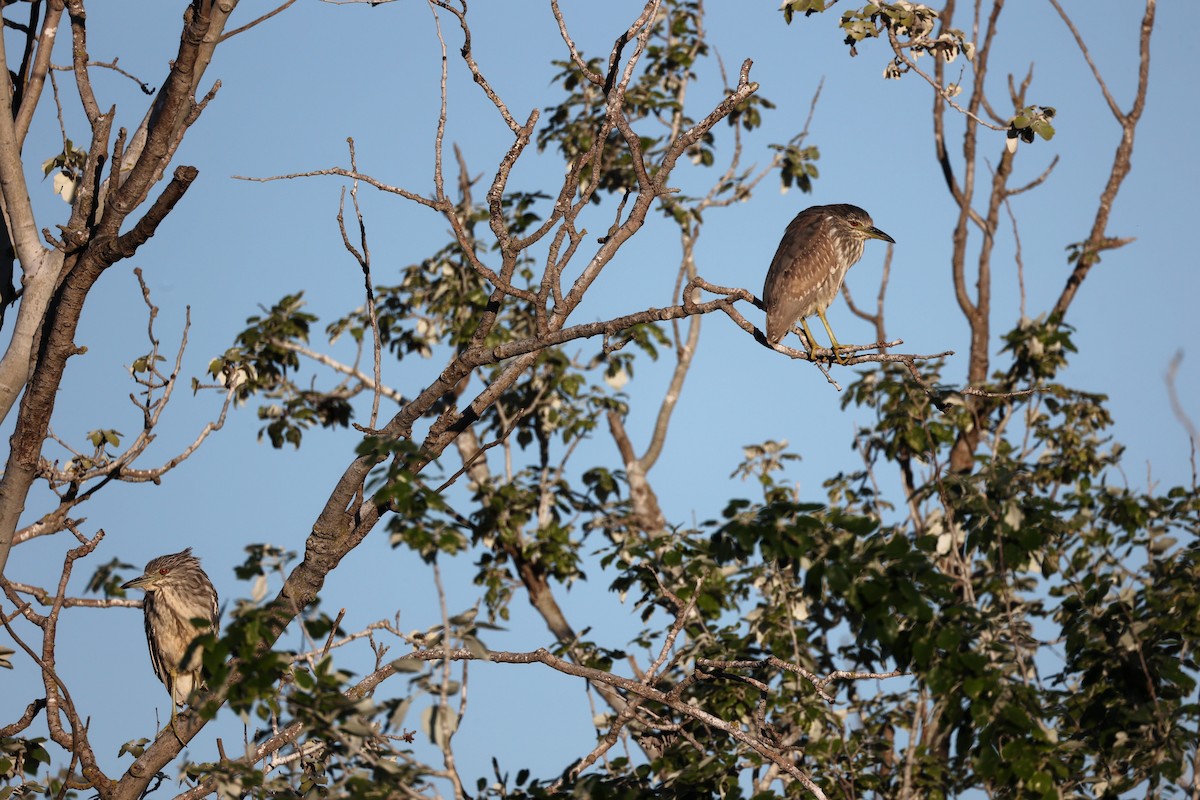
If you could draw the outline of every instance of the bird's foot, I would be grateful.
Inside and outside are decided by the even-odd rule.
[[[171,715],[169,723],[172,732],[181,745],[186,745],[186,741],[181,736],[176,726],[177,719],[178,717],[175,704],[172,702]]]

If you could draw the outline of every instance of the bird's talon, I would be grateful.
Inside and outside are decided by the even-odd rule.
[[[178,731],[176,727],[176,719],[173,713],[170,725],[172,732],[181,745],[187,745],[186,741],[182,738]]]
[[[895,243],[892,237],[875,227],[870,216],[861,207],[845,204],[810,207],[799,213],[788,226],[768,271],[763,291],[763,306],[767,316],[766,337],[769,343],[778,343],[799,322],[810,359],[828,359],[824,352],[817,349],[805,317],[815,314],[820,318],[832,343],[831,352],[839,364],[846,365],[851,357],[842,355],[825,313],[841,287],[846,271],[861,258],[865,240],[874,239]]]

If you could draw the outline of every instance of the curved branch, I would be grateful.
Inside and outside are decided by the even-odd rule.
[[[1096,216],[1084,249],[1051,312],[1051,318],[1062,321],[1080,286],[1092,268],[1099,260],[1098,255],[1109,238],[1106,232],[1113,205],[1125,178],[1130,171],[1135,132],[1145,107],[1149,78],[1150,48],[1155,16],[1156,0],[1147,0],[1140,28],[1138,81],[1134,100],[1129,112],[1124,114],[1116,107],[1113,112],[1121,127],[1121,137],[1115,153],[1109,178],[1100,196]],[[1108,91],[1097,73],[1097,79],[1107,99]],[[1086,59],[1087,50],[1083,50]]]

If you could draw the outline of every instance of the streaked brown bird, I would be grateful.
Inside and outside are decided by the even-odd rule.
[[[201,654],[191,646],[196,637],[210,632],[219,633],[218,597],[215,587],[188,548],[180,552],[158,557],[147,563],[143,575],[122,585],[123,589],[139,588],[146,592],[143,603],[146,636],[153,668],[156,675],[164,684],[172,698],[172,720],[175,706],[186,704],[193,691],[201,686]],[[196,624],[192,620],[202,620],[208,624]]]
[[[894,239],[874,226],[870,215],[860,207],[847,204],[808,207],[799,213],[788,226],[766,276],[763,297],[767,320],[766,335],[769,343],[778,344],[798,320],[802,325],[809,353],[817,346],[805,319],[815,313],[819,316],[831,340],[833,352],[840,362],[844,360],[837,350],[841,347],[834,335],[824,312],[837,296],[847,272],[862,257],[866,239],[879,239],[894,244]]]

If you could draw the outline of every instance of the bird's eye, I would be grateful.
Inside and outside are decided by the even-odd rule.
[[[166,576],[165,575],[169,574],[170,570],[169,568],[161,568],[159,571],[160,575]]]

